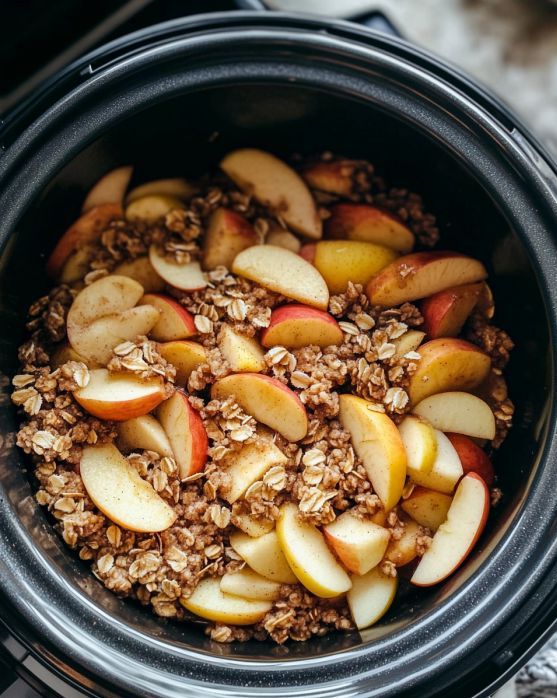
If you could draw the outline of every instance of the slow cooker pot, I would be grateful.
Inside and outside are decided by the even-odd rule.
[[[552,349],[557,323],[556,244],[552,234],[557,218],[557,172],[545,151],[509,111],[454,69],[402,41],[349,24],[302,16],[242,12],[201,16],[159,25],[106,46],[70,67],[7,117],[0,131],[1,344],[0,567],[3,624],[32,657],[87,694],[128,696],[398,696],[484,696],[509,677],[543,640],[557,620],[557,443],[553,404],[555,356]],[[108,169],[122,163],[137,163],[137,179],[201,173],[234,146],[263,147],[279,154],[328,150],[372,160],[390,182],[420,192],[440,223],[443,245],[479,256],[488,266],[497,302],[496,322],[510,331],[516,345],[509,371],[510,393],[517,406],[516,425],[495,460],[504,497],[472,557],[444,585],[428,590],[406,589],[382,623],[361,633],[338,634],[282,647],[253,642],[221,646],[208,640],[200,626],[167,622],[105,590],[57,537],[32,495],[23,455],[13,446],[16,418],[8,396],[28,303],[48,287],[43,264],[58,235],[77,214],[85,190]]]

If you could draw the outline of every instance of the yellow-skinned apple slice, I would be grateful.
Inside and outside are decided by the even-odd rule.
[[[252,537],[240,531],[234,531],[230,536],[230,545],[235,551],[253,570],[267,579],[283,584],[295,584],[298,580],[289,565],[281,547],[276,531],[273,530],[258,537]]]
[[[105,444],[84,447],[80,463],[80,475],[87,493],[97,508],[115,523],[126,529],[138,532],[154,533],[168,529],[176,521],[176,513],[156,492],[152,486],[140,477],[137,471],[118,450],[113,444]]]
[[[286,503],[282,505],[277,523],[277,534],[282,549],[290,567],[298,579],[309,591],[322,598],[332,598],[340,595],[351,589],[351,582],[346,572],[337,561],[328,547],[323,535],[315,525],[300,520],[298,507],[292,503]]]
[[[186,395],[178,389],[169,399],[162,403],[157,411],[157,417],[169,440],[182,479],[201,471],[206,463],[208,447],[208,437],[200,415],[191,405]]]
[[[486,278],[487,273],[483,265],[477,260],[455,252],[436,251],[432,252],[419,252],[401,257],[390,264],[370,280],[366,290],[371,303],[378,306],[396,306],[408,301],[420,299],[454,286],[477,282]]]
[[[374,404],[356,396],[344,394],[340,396],[340,419],[343,426],[350,434],[353,447],[361,459],[376,493],[387,511],[393,508],[400,499],[405,484],[407,461],[406,452],[399,432],[395,424],[386,414],[376,411]]]
[[[250,599],[265,601],[273,601],[280,597],[280,593],[281,585],[266,578],[260,575],[248,568],[243,568],[237,572],[231,573],[227,573],[220,579],[220,587],[222,592]]]
[[[301,242],[294,234],[289,231],[285,230],[281,226],[277,226],[268,233],[265,242],[268,244],[273,245],[287,249],[295,253],[299,253],[301,246]]]
[[[238,500],[255,481],[260,480],[267,471],[272,467],[286,464],[288,459],[272,441],[263,441],[244,445],[239,451],[234,451],[222,461],[222,467],[227,476],[227,485],[221,488],[221,497],[231,504]]]
[[[225,593],[221,590],[219,578],[204,578],[196,587],[191,595],[187,598],[182,596],[179,601],[190,612],[209,620],[237,625],[251,625],[261,620],[272,607],[272,602],[245,598]]]
[[[91,244],[97,240],[100,235],[109,225],[114,220],[122,217],[123,213],[121,205],[117,204],[105,204],[94,207],[85,213],[70,226],[58,241],[46,264],[46,272],[52,278],[57,278],[69,256],[80,247]]]
[[[218,338],[218,345],[224,357],[234,372],[262,372],[266,367],[263,351],[256,339],[242,334],[233,329],[230,325],[224,324],[221,329]]]
[[[397,258],[397,253],[387,247],[367,242],[344,240],[328,240],[306,245],[300,250],[300,255],[309,262],[313,264],[326,281],[330,293],[336,294],[345,292],[349,282],[365,285],[370,279]]]
[[[413,472],[430,472],[437,456],[437,442],[433,427],[426,421],[414,416],[406,416],[399,426],[399,430],[406,452],[408,473]]]
[[[436,428],[445,432],[452,432],[478,438],[491,440],[495,437],[496,425],[492,410],[487,403],[474,395],[459,391],[452,391],[429,396],[420,402],[413,408],[413,412],[427,420]]]
[[[126,198],[126,203],[129,204],[137,200],[147,196],[160,195],[175,197],[182,201],[189,199],[197,193],[199,189],[183,178],[172,178],[170,179],[163,179],[155,180],[139,185],[130,191]]]
[[[129,277],[140,283],[146,293],[155,293],[163,290],[165,286],[164,280],[156,273],[151,264],[148,257],[144,256],[131,260],[123,262],[114,269],[114,274]]]
[[[173,453],[167,436],[159,422],[152,415],[146,414],[145,415],[121,422],[118,426],[118,447],[124,452],[130,452],[140,450],[148,450],[159,454],[160,456],[173,458]]]
[[[416,486],[408,498],[401,503],[402,510],[420,525],[435,532],[446,519],[447,514],[452,501],[452,497],[448,495],[425,487]]]
[[[232,517],[232,523],[241,531],[251,537],[256,538],[260,537],[274,529],[275,525],[274,521],[267,519],[261,519],[247,513],[234,513]]]
[[[221,168],[240,189],[253,196],[264,206],[283,219],[290,228],[310,238],[317,239],[322,236],[322,224],[312,195],[301,177],[281,160],[267,152],[255,149],[239,149],[228,154],[220,163]]]
[[[153,244],[150,248],[149,253],[149,259],[152,266],[162,279],[168,284],[178,289],[186,291],[194,291],[203,289],[207,286],[207,282],[201,270],[199,262],[194,261],[183,264],[178,264],[168,259],[158,250],[157,246]]]
[[[294,391],[290,389],[277,379],[265,375],[254,373],[239,373],[227,376],[215,382],[212,387],[211,395],[213,399],[220,399],[233,396],[238,404],[258,421],[277,431],[289,441],[299,441],[307,435],[308,424],[306,409]]]
[[[423,328],[430,339],[442,337],[456,337],[459,333],[479,299],[485,284],[481,283],[467,284],[450,288],[432,295],[425,299],[421,305],[421,310],[424,320]]]
[[[163,381],[157,378],[151,379],[141,379],[132,374],[121,374],[111,373],[105,368],[91,370],[89,383],[86,387],[75,390],[73,394],[77,402],[89,413],[101,419],[117,421],[124,421],[147,414],[158,406],[165,399]]]
[[[334,161],[324,161],[315,163],[306,168],[303,173],[303,177],[310,187],[314,189],[341,196],[349,196],[354,193],[354,175],[356,171],[357,164],[353,161],[347,160],[338,160]]]
[[[370,521],[359,518],[352,511],[346,511],[331,523],[323,527],[323,532],[328,543],[332,548],[339,559],[347,570],[358,575],[363,575],[382,561],[390,539],[390,534],[388,530]]]
[[[411,377],[408,391],[411,402],[416,404],[425,398],[436,393],[456,390],[467,391],[472,390],[483,382],[489,373],[491,366],[491,359],[479,347],[464,340],[455,338],[441,338],[427,342],[420,346],[419,353],[421,357],[417,369]]]
[[[384,246],[405,254],[411,252],[414,245],[414,235],[404,223],[390,212],[370,205],[346,203],[337,204],[331,208],[331,215],[326,224],[326,230],[329,237],[335,239],[344,239],[369,242]]]
[[[156,341],[165,342],[189,338],[197,333],[192,314],[178,302],[172,298],[163,294],[147,294],[141,299],[141,304],[150,305],[158,310],[160,314],[159,319],[150,332],[150,337]]]
[[[88,193],[82,207],[82,214],[97,206],[105,204],[117,204],[121,207],[123,204],[125,194],[134,169],[130,166],[123,166],[110,171],[100,178]]]
[[[471,472],[476,472],[490,488],[493,485],[495,477],[495,472],[490,459],[482,449],[468,437],[461,434],[451,433],[447,433],[446,435],[457,452],[463,468],[464,474]]]
[[[172,196],[159,194],[145,196],[136,199],[132,202],[127,204],[125,211],[125,217],[128,221],[135,222],[143,222],[148,224],[152,224],[164,218],[170,211],[185,208],[182,202],[179,198]]]
[[[409,353],[418,351],[419,348],[425,336],[424,332],[416,330],[409,330],[393,341],[396,349],[396,356],[404,356]]]
[[[240,214],[232,210],[224,208],[218,208],[210,216],[206,233],[203,242],[203,253],[202,260],[203,268],[209,270],[223,265],[229,270],[238,253],[258,243],[259,239],[252,225]]]
[[[233,272],[258,283],[269,290],[274,291],[294,300],[324,310],[328,309],[329,293],[326,282],[316,269],[308,262],[298,255],[289,250],[271,245],[258,245],[242,251],[234,261],[232,267]]]
[[[272,311],[269,326],[261,333],[261,342],[264,347],[283,346],[289,348],[302,348],[309,345],[316,345],[322,347],[341,344],[343,340],[343,334],[338,323],[332,315],[324,311],[300,304],[288,304]]]
[[[397,577],[386,576],[378,568],[370,570],[366,575],[360,576],[355,575],[351,578],[352,586],[347,595],[347,600],[354,623],[359,630],[370,627],[381,619],[389,609],[395,597],[398,586],[398,581]]]
[[[401,538],[391,540],[387,548],[385,555],[385,560],[391,562],[397,567],[402,567],[413,561],[418,555],[418,538],[423,535],[423,531],[415,520],[403,518],[404,527]]]
[[[159,344],[159,352],[163,358],[173,365],[176,369],[176,385],[184,386],[193,370],[207,361],[207,354],[203,346],[196,342],[185,340],[178,340]]]
[[[490,503],[489,490],[481,478],[476,473],[469,473],[460,482],[448,512],[447,519],[436,532],[431,545],[422,558],[411,579],[412,583],[418,586],[431,586],[444,580],[462,564],[473,548],[482,533],[488,516]]]
[[[432,468],[427,472],[416,470],[408,467],[408,475],[415,483],[434,490],[447,494],[452,494],[463,473],[462,465],[456,451],[447,437],[440,431],[435,429],[434,431],[437,444],[437,454]]]

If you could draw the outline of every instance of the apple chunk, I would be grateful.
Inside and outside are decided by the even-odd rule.
[[[163,381],[157,378],[151,379],[141,379],[132,374],[121,374],[111,373],[106,369],[91,369],[89,382],[86,387],[75,390],[73,394],[77,402],[89,413],[101,419],[119,421],[126,421],[146,414],[157,407],[165,397]]]
[[[393,341],[396,349],[396,356],[404,356],[409,353],[417,351],[421,344],[425,336],[425,332],[414,330],[409,330]]]
[[[495,472],[490,459],[482,449],[468,437],[461,434],[451,433],[446,434],[455,449],[460,459],[464,473],[474,472],[480,476],[488,486],[492,486],[495,478]]]
[[[199,262],[194,261],[183,264],[179,264],[166,258],[154,243],[150,248],[149,253],[149,259],[151,264],[157,273],[167,284],[181,290],[188,291],[194,291],[203,289],[207,286],[207,282],[201,270]]]
[[[170,527],[176,521],[176,513],[156,492],[152,486],[140,477],[138,473],[113,444],[104,444],[93,446],[86,446],[83,450],[80,463],[80,475],[87,493],[97,508],[101,511],[113,522],[126,529],[138,532],[153,533],[162,531]]]
[[[258,421],[277,431],[289,441],[299,441],[307,435],[308,423],[306,409],[294,391],[290,389],[277,379],[268,376],[255,373],[240,373],[230,375],[215,382],[212,388],[211,395],[213,399],[221,399],[233,396],[238,404]]]
[[[242,334],[233,329],[230,325],[224,324],[221,329],[218,338],[218,345],[224,357],[234,372],[260,372],[265,370],[266,366],[263,352],[256,339]]]
[[[452,501],[452,497],[446,494],[430,489],[418,486],[412,492],[408,498],[402,502],[401,509],[420,525],[430,529],[435,532],[445,520]]]
[[[437,442],[433,428],[429,423],[414,416],[407,416],[399,426],[399,430],[407,455],[407,464],[408,472],[430,472],[437,456]]]
[[[155,180],[139,185],[130,191],[126,198],[126,203],[129,204],[136,200],[147,196],[160,195],[175,197],[181,201],[189,199],[197,193],[198,189],[188,181],[182,178],[173,178],[169,179],[163,179]]]
[[[160,314],[159,319],[150,332],[151,338],[157,341],[164,342],[183,339],[193,336],[197,333],[192,314],[178,302],[168,296],[161,294],[146,294],[140,303],[149,305],[157,309]]]
[[[156,273],[151,264],[147,256],[123,262],[114,269],[114,274],[129,277],[140,283],[146,293],[155,293],[163,290],[165,286],[164,280]]]
[[[95,249],[93,245],[83,245],[70,254],[57,277],[58,283],[71,285],[82,281],[86,275],[90,270],[90,265],[95,253]]]
[[[482,383],[489,373],[491,366],[491,359],[479,347],[464,340],[452,338],[430,340],[421,346],[419,352],[421,359],[415,372],[411,377],[408,391],[411,402],[415,404],[427,397],[436,393],[454,390],[468,391],[473,389]]]
[[[176,384],[184,386],[193,370],[207,361],[207,355],[203,346],[196,342],[185,340],[177,340],[158,345],[158,349],[162,357],[176,368]]]
[[[412,583],[418,586],[431,586],[444,580],[458,568],[470,553],[485,527],[489,511],[490,501],[488,488],[480,477],[474,473],[469,473],[460,482],[448,512],[447,519],[436,532],[431,545],[422,558],[411,579]]]
[[[265,601],[272,601],[279,598],[281,585],[278,583],[265,578],[248,568],[243,568],[237,572],[231,573],[227,573],[220,579],[220,587],[222,592],[250,599]]]
[[[230,536],[230,545],[235,551],[253,570],[267,579],[283,584],[297,584],[297,578],[291,569],[283,552],[276,531],[273,530],[258,537],[252,537],[240,531],[234,531]]]
[[[234,513],[232,517],[232,521],[235,526],[250,537],[257,538],[271,531],[275,528],[275,524],[273,520],[259,518],[247,513],[243,513]]]
[[[432,489],[447,494],[452,494],[463,473],[462,465],[456,451],[447,437],[440,431],[435,428],[434,432],[437,445],[437,453],[432,467],[429,471],[415,470],[411,467],[408,468],[408,474],[413,482],[427,488]]]
[[[421,305],[421,310],[424,320],[424,328],[429,338],[433,339],[441,337],[456,337],[459,333],[479,299],[485,284],[481,283],[474,283],[450,288],[439,292],[425,299]]]
[[[476,396],[469,393],[456,391],[435,394],[418,403],[413,409],[413,412],[426,419],[436,428],[444,432],[454,432],[469,436],[491,440],[495,437],[496,424],[493,413],[488,404]]]
[[[321,161],[313,164],[306,168],[303,173],[304,178],[311,188],[341,196],[349,196],[353,194],[354,184],[354,177],[357,166],[356,162],[348,160],[337,160],[335,161]]]
[[[208,437],[200,415],[191,405],[186,395],[178,389],[171,397],[161,404],[157,412],[157,416],[169,440],[182,479],[201,471],[206,463],[208,447]]]
[[[363,575],[380,563],[385,553],[390,537],[389,531],[374,523],[360,519],[352,511],[346,511],[335,520],[323,528],[323,532],[327,541],[348,571],[359,575]]]
[[[290,502],[282,505],[279,518],[277,522],[277,534],[284,554],[292,570],[299,580],[309,591],[322,598],[330,598],[341,595],[351,588],[351,582],[345,570],[341,567],[328,547],[323,535],[315,525],[300,520],[298,507]]]
[[[363,576],[351,576],[352,588],[348,591],[347,600],[352,617],[356,626],[360,630],[367,628],[379,621],[389,609],[395,597],[398,586],[398,578],[384,575],[379,569],[373,569]]]
[[[384,413],[375,411],[375,405],[359,397],[345,394],[340,396],[340,420],[344,428],[350,433],[352,444],[357,454],[361,459],[375,491],[386,510],[392,509],[400,499],[405,484],[407,461],[406,452],[399,432],[393,421]]]
[[[170,211],[184,208],[182,201],[176,197],[168,195],[156,194],[141,197],[136,199],[132,202],[127,204],[125,211],[125,217],[128,221],[152,224],[164,218]]]
[[[334,317],[327,312],[299,304],[288,304],[272,311],[269,326],[262,332],[261,339],[262,345],[267,348],[279,345],[289,348],[302,348],[309,345],[315,345],[322,347],[341,344],[343,340],[343,333]]]
[[[224,266],[229,269],[237,254],[249,247],[258,244],[258,237],[252,225],[240,213],[224,208],[219,208],[211,214],[203,243],[203,268],[211,270],[219,266]]]
[[[289,231],[285,230],[279,226],[277,226],[269,232],[264,242],[267,244],[273,245],[287,249],[295,253],[299,253],[301,246],[301,242],[296,236]]]
[[[97,206],[105,204],[116,204],[122,207],[125,194],[134,169],[130,166],[122,166],[107,173],[99,179],[89,192],[82,206],[82,214]]]
[[[118,426],[118,445],[121,450],[125,452],[129,452],[137,450],[146,450],[153,451],[159,455],[173,458],[173,453],[167,437],[160,423],[151,415],[146,414],[120,423]]]
[[[245,598],[225,593],[221,590],[220,581],[216,578],[205,578],[197,586],[188,598],[182,596],[179,601],[187,610],[203,618],[219,622],[237,625],[251,625],[261,620],[272,607],[272,602]]]
[[[391,539],[385,555],[385,560],[391,562],[397,567],[402,567],[413,561],[418,555],[418,539],[423,535],[423,531],[416,521],[404,517],[402,520],[404,524],[402,535],[399,539]]]
[[[242,251],[235,259],[232,266],[232,272],[258,283],[264,287],[305,304],[324,310],[328,307],[329,293],[326,282],[316,269],[300,256],[286,249],[271,245],[258,245]]]
[[[284,220],[294,230],[310,238],[319,239],[322,233],[322,224],[312,195],[301,177],[291,168],[282,161],[269,153],[255,149],[239,149],[230,153],[219,163],[223,170],[237,186],[245,192],[254,196],[258,201]]]
[[[239,451],[234,451],[224,459],[222,464],[223,470],[228,477],[226,487],[222,488],[222,498],[231,504],[238,500],[254,482],[260,479],[271,467],[286,464],[288,459],[272,441],[263,441],[244,445]]]
[[[419,252],[401,257],[393,262],[370,280],[366,291],[371,303],[378,306],[396,306],[408,301],[420,299],[454,286],[482,281],[488,275],[484,267],[478,260],[454,252],[436,251],[434,252]]]
[[[361,204],[341,203],[331,207],[331,216],[327,221],[326,226],[327,234],[333,239],[344,239],[369,242],[384,246],[402,253],[409,253],[414,245],[414,235],[403,222],[394,215],[382,209],[373,206]]]

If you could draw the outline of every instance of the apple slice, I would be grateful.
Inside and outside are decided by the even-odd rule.
[[[456,337],[459,333],[479,299],[485,284],[481,283],[467,284],[446,289],[426,298],[421,305],[421,310],[424,320],[424,328],[429,338],[433,339],[441,337]]]
[[[454,390],[469,391],[480,385],[486,379],[491,367],[491,359],[479,347],[464,340],[455,338],[445,338],[432,340],[422,345],[419,352],[421,359],[415,372],[411,377],[408,391],[411,402],[415,404],[427,397],[436,393]]]
[[[116,204],[122,207],[126,190],[129,184],[133,171],[133,167],[129,166],[123,166],[110,171],[102,177],[101,177],[88,193],[82,207],[83,214],[97,206],[105,204]]]
[[[412,518],[418,524],[435,532],[445,520],[452,501],[452,497],[448,495],[428,488],[416,486],[408,498],[401,503],[402,510]]]
[[[495,437],[496,429],[495,419],[492,410],[486,402],[472,394],[458,391],[434,394],[418,403],[413,409],[414,413],[426,419],[436,428],[444,432],[454,432],[478,438],[491,440]]]
[[[140,283],[146,293],[155,293],[163,290],[165,286],[164,280],[156,273],[151,264],[148,257],[144,256],[131,260],[123,262],[114,269],[114,274],[129,277]]]
[[[257,373],[265,370],[266,366],[263,352],[256,339],[241,334],[225,323],[221,329],[218,338],[218,345],[224,357],[234,372],[252,372]]]
[[[162,219],[171,211],[184,208],[183,202],[178,198],[174,196],[159,194],[154,194],[141,197],[127,204],[125,211],[125,218],[131,222],[142,222],[148,224],[153,224]]]
[[[140,477],[138,473],[112,443],[92,446],[85,446],[80,461],[80,474],[85,490],[97,508],[112,521],[123,528],[137,532],[152,533],[163,531],[172,526],[177,517],[176,512],[159,496],[151,485]]]
[[[348,160],[339,160],[335,161],[326,161],[318,162],[306,168],[303,173],[303,177],[310,187],[314,189],[341,196],[350,196],[353,192],[354,185],[353,176],[355,172],[355,162]]]
[[[237,625],[249,625],[259,622],[271,609],[273,604],[269,601],[244,598],[223,592],[218,578],[210,577],[202,580],[196,587],[189,597],[180,596],[180,603],[189,611],[203,618],[219,622]]]
[[[331,217],[327,220],[326,229],[329,236],[334,239],[344,239],[368,242],[385,246],[391,249],[405,254],[411,252],[414,245],[414,235],[404,223],[395,215],[387,211],[373,206],[361,204],[342,203],[334,205],[331,209]]]
[[[267,348],[279,345],[289,348],[302,348],[312,344],[321,347],[341,344],[343,340],[343,334],[337,321],[327,312],[299,304],[288,304],[272,311],[269,326],[261,333],[261,344]]]
[[[63,266],[58,278],[59,283],[70,285],[83,280],[85,276],[90,270],[90,264],[95,253],[95,249],[93,245],[84,245],[70,254]]]
[[[252,225],[240,214],[232,210],[224,208],[218,208],[210,216],[206,233],[203,242],[203,268],[211,270],[219,266],[224,266],[229,269],[238,253],[258,243],[259,239]]]
[[[430,424],[423,420],[414,416],[407,416],[399,426],[399,430],[406,452],[408,473],[413,472],[422,472],[426,473],[430,472],[434,464],[437,454],[437,441],[435,435],[434,430]]]
[[[330,293],[336,294],[345,292],[349,282],[365,285],[370,279],[397,258],[397,253],[387,247],[367,242],[343,240],[330,240],[310,244],[303,247],[300,253],[302,257],[313,264],[326,281]]]
[[[303,303],[324,310],[328,309],[329,293],[325,280],[313,266],[296,254],[283,248],[270,245],[257,245],[241,252],[234,261],[232,267],[233,272],[258,283],[266,288]]]
[[[350,579],[329,549],[323,535],[316,526],[300,520],[298,507],[292,503],[286,503],[281,506],[279,518],[277,522],[277,534],[284,554],[292,570],[301,583],[310,591],[321,598],[332,598],[340,595],[352,588]]]
[[[408,469],[408,475],[415,483],[427,488],[435,490],[447,494],[452,494],[463,473],[462,465],[456,451],[447,437],[442,432],[435,429],[434,432],[437,444],[437,454],[433,466],[429,472],[415,470],[410,467]]]
[[[225,593],[235,595],[244,598],[262,601],[272,601],[278,599],[280,595],[281,585],[278,583],[265,578],[248,568],[244,568],[239,571],[232,573],[227,573],[221,577],[220,584],[221,591]]]
[[[207,282],[201,270],[199,262],[194,261],[183,264],[178,264],[168,259],[158,250],[156,245],[152,244],[150,248],[149,253],[149,259],[151,264],[159,276],[168,284],[178,289],[186,291],[194,291],[203,289],[207,286]]]
[[[201,471],[206,463],[208,447],[208,437],[200,415],[191,405],[186,395],[178,389],[169,399],[162,403],[157,411],[157,417],[169,440],[182,479]]]
[[[482,281],[487,275],[485,268],[479,261],[458,253],[443,251],[433,252],[419,252],[401,257],[393,262],[370,280],[366,290],[371,303],[378,306],[396,306],[408,301],[420,299],[454,286]]]
[[[111,373],[105,368],[91,370],[89,383],[86,387],[75,390],[73,394],[77,402],[89,413],[103,420],[125,421],[147,414],[161,403],[165,396],[163,382],[157,378],[153,379],[141,379],[132,374],[121,374]]]
[[[409,353],[417,351],[421,344],[425,336],[425,332],[414,330],[409,330],[393,341],[396,349],[396,356],[404,356]]]
[[[56,369],[69,361],[74,361],[81,362],[88,365],[88,361],[74,350],[69,344],[65,343],[57,348],[51,357],[51,364],[53,369]]]
[[[274,227],[267,235],[265,242],[267,244],[285,248],[295,253],[299,253],[301,246],[301,242],[295,235],[279,226]]]
[[[229,478],[226,487],[221,488],[221,495],[223,499],[231,504],[238,500],[254,482],[261,479],[270,467],[287,464],[288,459],[273,442],[263,441],[244,445],[239,451],[235,451],[225,458],[222,464],[223,470]]]
[[[190,199],[198,192],[198,188],[193,185],[183,178],[173,178],[169,179],[163,179],[155,180],[139,185],[130,191],[126,198],[126,203],[129,204],[144,197],[156,195],[161,195],[175,197],[182,201]]]
[[[182,340],[176,340],[159,345],[158,350],[162,357],[176,368],[176,384],[184,386],[193,370],[207,361],[207,354],[204,348],[201,344],[192,341]]]
[[[130,452],[138,450],[148,450],[159,454],[160,456],[174,458],[173,453],[167,436],[159,422],[151,415],[146,414],[120,423],[118,426],[118,445],[120,449],[125,452]]]
[[[403,520],[405,524],[401,538],[391,540],[385,554],[385,560],[391,562],[397,567],[402,567],[410,563],[418,556],[417,543],[419,537],[424,533],[416,521],[404,518]]]
[[[250,537],[257,538],[271,531],[275,528],[275,522],[267,519],[261,519],[246,513],[235,513],[232,520],[235,526]]]
[[[363,575],[382,561],[390,539],[390,535],[388,530],[374,523],[360,519],[352,511],[346,511],[335,520],[323,528],[323,532],[328,543],[347,570],[358,575]]]
[[[351,576],[352,587],[347,594],[347,602],[355,624],[359,630],[367,628],[379,621],[389,609],[395,597],[398,586],[398,578],[384,575],[378,568],[370,570],[365,576]]]
[[[142,304],[150,305],[158,310],[160,314],[159,319],[150,332],[150,337],[157,341],[164,342],[185,339],[194,335],[197,333],[192,314],[178,302],[171,297],[161,294],[146,294],[141,301]]]
[[[374,404],[353,395],[344,394],[340,396],[340,420],[344,428],[350,433],[352,444],[357,454],[362,461],[375,491],[387,511],[393,508],[400,499],[405,484],[407,461],[405,448],[396,425],[386,414],[376,411]]]
[[[211,393],[212,399],[225,399],[233,395],[238,404],[258,421],[278,432],[288,440],[294,442],[302,439],[307,435],[308,423],[306,409],[296,393],[275,378],[255,373],[239,373],[224,377],[213,384]]]
[[[94,207],[85,213],[70,226],[58,241],[46,264],[46,272],[52,278],[57,278],[68,258],[78,248],[95,242],[112,221],[123,216],[121,204],[104,204]]]
[[[298,580],[291,569],[283,552],[276,531],[274,530],[255,538],[239,531],[234,531],[230,536],[230,545],[235,551],[255,572],[272,581],[283,584],[295,584]]]
[[[491,461],[485,452],[475,443],[469,438],[461,434],[451,433],[446,434],[455,449],[460,459],[463,469],[464,474],[474,472],[481,477],[489,488],[493,485],[495,478],[495,472]]]
[[[422,558],[411,579],[412,583],[418,586],[427,587],[443,581],[459,567],[470,553],[485,527],[489,511],[490,503],[489,490],[481,478],[475,473],[469,473],[461,481],[457,489],[446,519],[436,532],[431,545]]]
[[[313,198],[302,178],[291,168],[273,155],[261,150],[247,148],[232,151],[220,163],[221,168],[240,189],[253,196],[264,206],[280,217],[294,230],[310,238],[319,239],[322,234],[322,224]]]

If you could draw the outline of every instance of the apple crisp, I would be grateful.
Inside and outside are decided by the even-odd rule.
[[[460,565],[485,524],[490,504],[502,498],[490,458],[512,427],[513,409],[504,377],[513,341],[492,322],[495,306],[482,263],[463,255],[434,250],[440,237],[436,222],[416,193],[388,187],[369,162],[326,154],[309,160],[296,156],[290,165],[261,150],[243,149],[226,155],[219,170],[192,183],[182,179],[158,180],[129,190],[131,167],[107,173],[86,199],[81,216],[58,242],[46,266],[54,287],[28,309],[27,340],[19,349],[20,372],[13,377],[12,399],[22,416],[16,444],[33,460],[37,502],[46,508],[56,530],[106,588],[150,608],[163,619],[204,621],[206,634],[216,642],[256,640],[301,641],[335,630],[365,629],[380,619],[396,598],[397,585],[429,586],[442,581]],[[460,525],[466,507],[475,514]]]

